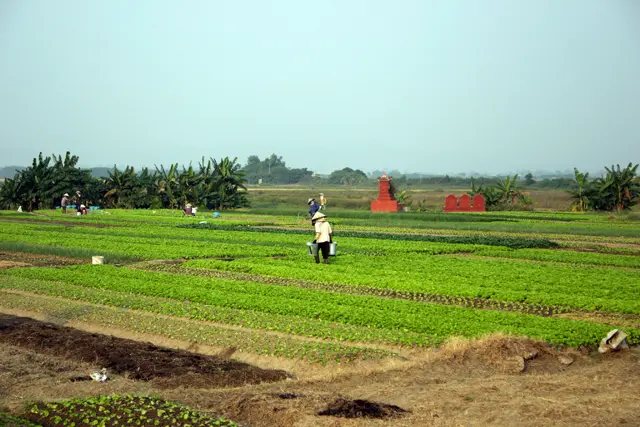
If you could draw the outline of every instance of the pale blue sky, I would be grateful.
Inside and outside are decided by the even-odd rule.
[[[368,171],[381,168],[431,173],[500,172],[528,169],[564,170],[574,167],[598,171],[604,164],[640,162],[640,0],[325,0],[317,3],[294,0],[172,1],[148,0],[71,1],[0,0],[0,165],[26,165],[39,151],[59,153],[69,150],[79,155],[83,166],[142,165],[195,162],[203,156],[237,156],[243,164],[249,155],[281,154],[290,166],[309,168],[322,173],[347,166]]]

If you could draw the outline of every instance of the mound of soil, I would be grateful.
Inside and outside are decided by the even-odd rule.
[[[408,411],[397,406],[363,400],[350,400],[342,398],[338,398],[324,410],[317,413],[321,416],[332,416],[348,418],[392,418],[400,416]]]
[[[84,332],[76,329],[38,321],[28,318],[0,314],[0,342],[26,348],[36,352],[93,364],[101,368],[106,368],[109,374],[127,374],[129,378],[144,381],[152,381],[159,387],[187,386],[213,388],[238,386],[246,384],[280,381],[289,376],[284,370],[265,370],[251,365],[214,356],[205,356],[185,351],[159,347],[151,344],[104,335]]]

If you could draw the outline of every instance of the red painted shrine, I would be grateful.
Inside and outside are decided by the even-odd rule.
[[[471,198],[468,194],[463,194],[459,199],[454,195],[450,195],[446,197],[444,211],[447,212],[486,212],[485,204],[485,200],[483,196],[477,193],[473,198],[473,204],[471,204]]]
[[[378,199],[371,202],[371,212],[398,212],[402,207],[394,197],[390,190],[390,181],[393,179],[385,174],[378,178],[379,184],[379,194]]]

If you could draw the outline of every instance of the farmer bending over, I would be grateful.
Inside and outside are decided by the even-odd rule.
[[[315,228],[316,234],[313,243],[317,243],[318,249],[322,254],[324,264],[328,264],[328,260],[330,249],[330,245],[332,241],[332,229],[330,225],[326,220],[326,215],[320,212],[316,212],[312,218],[312,222],[315,222]],[[315,254],[315,263],[320,263],[319,254]]]

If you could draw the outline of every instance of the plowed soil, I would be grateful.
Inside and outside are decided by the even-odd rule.
[[[287,378],[287,372],[279,370],[267,370],[255,367],[248,364],[213,356],[205,356],[184,351],[160,347],[151,344],[86,332],[71,328],[26,318],[0,314],[0,343],[21,347],[43,354],[59,357],[79,362],[91,363],[102,368],[106,368],[109,374],[124,375],[133,380],[152,381],[158,387],[175,387],[179,386],[219,388],[278,381]]]

